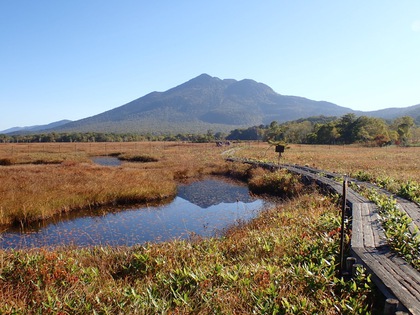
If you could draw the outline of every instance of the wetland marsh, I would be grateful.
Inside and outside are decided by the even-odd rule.
[[[0,247],[4,249],[11,248],[19,249],[33,247],[53,247],[69,245],[78,246],[106,245],[119,246],[130,246],[152,242],[160,242],[178,239],[188,239],[192,237],[210,237],[221,236],[224,230],[237,224],[248,221],[253,218],[264,208],[274,205],[274,201],[251,196],[247,186],[239,182],[220,178],[209,178],[186,184],[180,184],[177,189],[177,196],[172,200],[165,203],[145,204],[132,208],[121,208],[110,207],[59,214],[47,220],[36,221],[27,226],[10,228],[3,232],[0,237]],[[111,162],[107,160],[106,166]]]
[[[225,230],[222,237],[200,237],[130,246],[116,246],[102,245],[83,247],[67,246],[0,250],[0,314],[90,314],[94,313],[109,314],[133,313],[156,314],[264,314],[268,313],[291,314],[379,314],[374,302],[378,299],[368,275],[361,271],[355,279],[345,282],[337,275],[340,207],[333,198],[302,188],[294,177],[282,172],[272,172],[224,161],[230,155],[266,161],[278,162],[278,155],[265,143],[235,143],[228,149],[210,144],[139,142],[140,143],[0,144],[0,159],[8,162],[0,168],[0,224],[4,230],[14,225],[27,227],[32,222],[57,216],[75,215],[85,209],[94,213],[104,206],[129,208],[141,202],[152,203],[175,198],[179,182],[186,184],[209,175],[227,176],[241,179],[255,187],[281,182],[291,192],[285,202],[260,212],[248,221]],[[420,148],[368,148],[356,146],[317,146],[291,145],[281,158],[281,162],[303,164],[325,170],[351,175],[362,171],[367,177],[397,186],[408,181],[418,182],[420,178],[418,158]],[[123,155],[127,160],[115,167],[96,165],[91,160],[91,156]],[[145,155],[151,157],[147,163],[131,161],[145,160],[136,158]]]

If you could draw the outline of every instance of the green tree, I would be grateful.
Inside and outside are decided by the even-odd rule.
[[[269,126],[265,135],[265,139],[263,140],[270,141],[283,141],[284,139],[284,135],[285,127],[281,125],[279,125],[277,121],[272,121]]]
[[[335,122],[329,122],[329,123],[318,126],[316,133],[317,143],[322,144],[335,144],[338,139],[340,138],[340,134],[337,127]]]
[[[411,129],[415,126],[413,117],[408,116],[405,116],[395,119],[392,125],[393,129],[398,133],[398,141],[400,145],[408,145],[408,141],[411,134]]]
[[[370,117],[364,116],[360,116],[355,122],[353,131],[354,139],[359,142],[368,142],[373,143],[377,145],[382,146],[390,141],[390,138],[388,132],[388,128],[384,120],[379,118]]]
[[[286,142],[289,143],[303,143],[307,142],[307,138],[309,134],[313,131],[313,127],[311,123],[308,121],[302,121],[304,122],[295,123],[291,123],[287,125],[287,127],[284,132],[284,137]]]
[[[352,113],[350,113],[345,115],[340,118],[337,125],[338,131],[340,135],[339,140],[342,142],[347,144],[355,142],[355,141],[354,129],[357,118],[356,120],[356,115]]]

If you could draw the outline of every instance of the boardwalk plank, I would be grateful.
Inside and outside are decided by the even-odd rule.
[[[420,302],[418,289],[418,285],[416,281],[410,281],[410,278],[400,269],[398,265],[393,263],[390,259],[386,259],[384,255],[374,250],[368,250],[358,248],[360,249],[356,249],[357,255],[371,273],[375,275],[373,279],[375,283],[385,295],[387,298],[393,295],[413,314],[420,314]]]
[[[373,202],[368,202],[370,203],[366,203],[366,205],[369,209],[370,216],[369,217],[369,223],[371,227],[374,239],[374,246],[375,248],[379,248],[386,245],[387,243],[385,234],[381,226],[379,213],[378,208]]]
[[[362,228],[363,226],[362,234],[363,232],[364,247],[373,248],[375,247],[375,243],[374,236],[372,229],[372,226],[370,221],[370,217],[371,213],[370,212],[370,208],[368,203],[362,203],[361,206]]]
[[[354,247],[362,247],[364,246],[363,239],[363,228],[362,223],[361,204],[359,203],[355,204],[353,204],[352,213],[352,229],[351,246]]]
[[[419,228],[420,228],[420,206],[412,202],[409,202],[398,197],[397,201],[397,205],[400,210],[404,212],[412,219],[414,224]]]

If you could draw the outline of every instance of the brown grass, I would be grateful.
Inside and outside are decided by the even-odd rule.
[[[7,144],[0,145],[0,159],[11,159],[12,166],[0,166],[0,224],[22,223],[48,217],[63,211],[70,211],[95,206],[119,203],[130,203],[157,200],[173,196],[176,192],[176,181],[223,170],[224,161],[218,152],[213,152],[214,147],[207,144],[197,145],[170,143],[124,143],[120,144],[106,143],[84,144]],[[89,156],[123,154],[126,159],[147,154],[158,162],[138,163],[125,162],[121,167],[108,167],[95,165],[90,161]]]
[[[154,173],[133,168],[107,168],[86,164],[67,165],[30,165],[9,167],[4,169],[0,172],[1,190],[2,199],[0,203],[1,210],[0,223],[5,224],[16,222],[26,222],[49,217],[58,212],[66,211],[115,203],[131,203],[155,200],[173,196],[176,190],[175,184],[171,179],[169,174],[160,174],[161,178],[156,178]]]
[[[228,171],[224,158],[230,155],[278,162],[278,154],[266,143],[241,143],[226,147],[218,147],[214,144],[196,144],[173,142],[131,142],[129,143],[66,143],[0,144],[0,159],[12,165],[0,165],[0,224],[9,224],[15,222],[24,222],[52,216],[56,213],[107,204],[137,202],[161,199],[176,194],[176,182],[212,173],[224,174]],[[377,178],[389,177],[401,182],[409,180],[420,182],[420,148],[403,148],[397,147],[371,148],[352,146],[291,145],[279,161],[286,163],[306,164],[324,170],[351,175],[361,171],[368,173]],[[91,162],[90,157],[99,155],[120,155],[127,159],[143,156],[149,157],[156,162],[124,162],[121,167],[106,167],[95,165]],[[242,175],[244,166],[238,165],[230,167],[229,173]]]
[[[355,145],[342,146],[314,145],[289,145],[285,152],[280,159],[280,163],[292,163],[302,165],[308,165],[322,170],[351,175],[361,171],[367,172],[377,177],[390,177],[396,180],[404,181],[413,180],[420,183],[420,147],[411,147],[407,148],[394,146],[379,148],[364,147]],[[244,145],[242,150],[235,152],[236,156],[268,160],[274,162],[278,162],[278,153],[274,153],[274,147],[270,147],[267,143],[254,143],[251,145]]]

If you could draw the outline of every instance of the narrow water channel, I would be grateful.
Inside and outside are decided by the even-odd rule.
[[[168,204],[155,206],[147,205],[133,209],[101,209],[84,213],[73,213],[59,216],[48,221],[40,222],[24,230],[18,229],[11,229],[0,234],[0,247],[4,249],[13,248],[39,247],[46,246],[51,247],[67,245],[83,246],[100,245],[111,245],[115,246],[141,244],[147,242],[157,242],[175,239],[185,239],[195,235],[206,237],[218,236],[222,234],[223,230],[241,221],[247,221],[254,218],[263,208],[274,204],[270,201],[251,196],[246,186],[233,182],[217,179],[207,179],[178,187],[178,194],[174,200]]]

